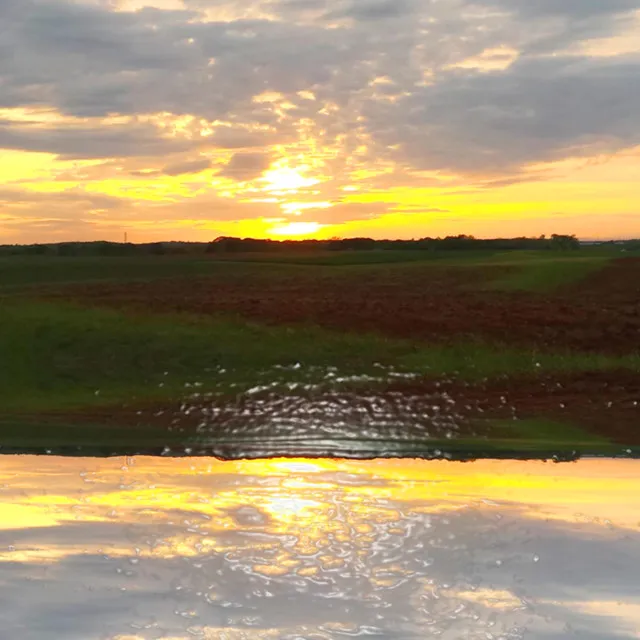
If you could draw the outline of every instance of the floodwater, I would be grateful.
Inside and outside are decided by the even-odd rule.
[[[374,374],[348,374],[335,367],[303,367],[299,364],[256,371],[252,383],[226,381],[227,369],[206,370],[212,379],[171,382],[174,399],[131,399],[114,401],[94,390],[106,404],[50,413],[44,417],[26,414],[13,421],[10,415],[0,422],[0,452],[7,454],[40,454],[96,456],[132,455],[209,456],[237,459],[282,456],[367,458],[396,456],[461,460],[492,457],[572,460],[584,455],[640,458],[638,423],[640,391],[629,392],[596,373],[584,374],[578,389],[544,376],[526,389],[513,388],[486,387],[487,381],[471,382],[444,377],[430,380],[417,373],[376,365]],[[630,376],[635,389],[638,376]]]
[[[581,638],[602,640],[640,637],[640,460],[583,460],[573,463],[482,461],[469,463],[417,460],[358,460],[298,459],[222,461],[211,458],[74,458],[6,456],[0,458],[0,638],[28,640],[251,639],[318,640],[360,637],[396,639],[430,638],[500,640]]]

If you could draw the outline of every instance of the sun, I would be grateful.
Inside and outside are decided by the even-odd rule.
[[[272,227],[270,230],[270,234],[284,238],[306,236],[313,234],[320,230],[325,225],[315,222],[292,222]]]
[[[303,166],[295,168],[285,166],[281,166],[270,169],[264,173],[261,179],[266,185],[265,190],[271,193],[291,193],[318,184],[319,180],[303,175],[308,168],[307,166]]]

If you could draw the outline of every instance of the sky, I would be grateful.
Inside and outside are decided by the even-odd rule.
[[[221,235],[280,238],[335,237],[413,238],[468,234],[484,237],[573,233],[584,239],[640,237],[640,0],[1,0],[0,5],[0,244],[82,240],[149,241],[172,240],[209,241]]]

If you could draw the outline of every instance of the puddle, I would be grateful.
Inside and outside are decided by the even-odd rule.
[[[352,637],[423,639],[426,633],[447,640],[462,638],[524,640],[575,636],[617,640],[636,637],[640,622],[637,576],[640,565],[640,461],[583,461],[570,465],[487,461],[465,464],[411,460],[271,460],[227,462],[211,459],[114,458],[108,459],[7,456],[0,471],[0,623],[6,636],[32,640],[125,640],[232,639],[325,640]]]

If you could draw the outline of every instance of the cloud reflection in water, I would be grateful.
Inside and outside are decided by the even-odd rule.
[[[321,640],[344,637],[477,639],[632,638],[640,626],[640,598],[637,594],[640,554],[640,461],[584,461],[573,464],[482,462],[291,460],[224,462],[211,459],[68,459],[4,456],[0,478],[0,628],[5,637],[26,640],[228,638]]]

